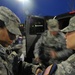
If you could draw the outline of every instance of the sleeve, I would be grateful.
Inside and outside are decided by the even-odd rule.
[[[4,64],[5,63],[0,57],[0,75],[7,75],[7,71]]]
[[[39,55],[40,45],[41,47],[42,41],[42,37],[43,37],[42,35],[36,43],[34,49],[34,55],[36,59]]]
[[[75,55],[71,55],[66,61],[64,61],[57,65],[58,67],[54,75],[75,75],[75,64],[74,66],[75,60]]]
[[[67,49],[65,44],[63,47],[63,44],[61,50],[57,52],[57,58],[60,59],[67,59],[72,53],[73,55],[73,50]]]
[[[33,74],[35,74],[36,70],[41,66],[39,65],[35,65],[31,63],[25,62],[24,63],[23,61],[22,66],[25,70],[27,67],[31,67],[30,68]]]

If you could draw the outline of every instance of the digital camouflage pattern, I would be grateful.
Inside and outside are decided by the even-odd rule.
[[[70,19],[69,24],[69,25],[60,31],[64,32],[68,32],[75,31],[75,16],[74,16]]]
[[[13,45],[13,44],[7,47],[3,47],[0,43],[0,75],[20,75],[19,73],[20,71],[19,70],[19,66],[20,64],[21,68],[25,68],[24,69],[28,67],[29,65],[30,67],[30,68],[34,74],[39,65],[35,65],[28,63],[24,61],[21,62],[20,57],[20,56],[22,53],[21,49],[23,48],[24,48],[26,47],[21,47],[22,45],[25,46],[22,44],[23,45],[18,44],[14,46]],[[0,6],[0,20],[2,20],[4,22],[7,29],[10,33],[17,35],[21,35],[21,33],[19,29],[20,20],[19,19],[11,10],[6,7],[2,6]],[[15,49],[19,49],[21,50],[18,50],[19,53],[16,52]]]
[[[75,53],[69,57],[66,61],[64,61],[57,65],[58,67],[54,75],[75,75]],[[69,25],[60,31],[65,32],[70,32],[75,31],[75,16],[74,16],[70,19],[69,24]]]
[[[47,29],[41,36],[40,38],[35,45],[34,54],[34,55],[36,58],[40,56],[39,54],[42,54],[38,52],[40,52],[40,50],[41,44],[45,44],[43,45],[50,48],[54,47],[52,48],[55,48],[55,50],[57,53],[57,57],[56,62],[60,63],[60,61],[61,61],[68,58],[72,53],[72,50],[67,49],[66,46],[66,42],[64,36],[64,34],[63,33],[59,31],[57,35],[55,36],[51,35]],[[53,63],[51,62],[53,61],[54,62],[51,58],[49,62]],[[50,50],[48,48],[48,54]],[[45,48],[45,53],[47,51]],[[58,61],[57,62],[57,60],[58,60]]]
[[[20,23],[20,21],[18,17],[9,9],[7,7],[1,6],[0,7],[0,20],[4,21],[5,24],[7,29],[8,29],[8,31],[12,33],[17,35],[21,35],[21,33],[18,27],[19,27]]]
[[[1,44],[0,46],[0,75],[13,75],[12,68],[12,62],[11,64],[8,58],[8,55],[6,54],[6,50]]]
[[[75,54],[71,55],[66,61],[64,61],[56,66],[58,66],[58,67],[54,75],[75,75]]]
[[[58,20],[54,19],[50,19],[47,21],[47,25],[50,27],[50,31],[59,31],[59,24]]]

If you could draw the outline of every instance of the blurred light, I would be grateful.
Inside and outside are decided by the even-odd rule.
[[[18,0],[16,1],[20,2],[21,6],[23,9],[25,13],[26,14],[30,14],[32,12],[34,5],[34,1],[32,0]]]
[[[17,0],[20,2],[24,3],[24,2],[28,3],[30,1],[28,0]]]
[[[23,0],[19,0],[17,1],[24,2],[24,0]]]

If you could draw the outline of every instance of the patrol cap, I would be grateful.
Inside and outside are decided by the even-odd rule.
[[[47,21],[47,25],[51,28],[50,31],[59,31],[59,24],[58,20],[54,19],[50,19]]]
[[[70,17],[69,25],[60,31],[64,32],[68,32],[75,31],[75,17],[74,15],[71,19]]]
[[[18,35],[21,35],[21,33],[19,29],[20,20],[19,19],[11,10],[6,7],[2,6],[0,6],[0,20],[2,20],[4,22],[7,29],[10,33]]]

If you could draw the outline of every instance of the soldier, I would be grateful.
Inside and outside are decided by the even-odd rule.
[[[16,75],[14,74],[18,75],[20,74],[15,74],[17,73],[13,74],[13,70],[15,70],[14,67],[14,66],[18,66],[17,67],[16,69],[20,69],[18,67],[20,62],[19,59],[18,55],[15,51],[9,50],[11,51],[6,51],[10,49],[11,49],[11,45],[13,44],[16,39],[17,36],[21,35],[21,33],[19,29],[20,20],[19,19],[11,10],[6,7],[2,6],[0,6],[0,75]],[[30,66],[30,68],[31,68],[33,73],[35,73],[36,70],[38,66],[36,65],[31,64],[26,62],[21,62],[21,65],[20,66],[25,69],[26,67]],[[18,73],[18,70],[17,71]]]
[[[58,67],[58,68],[55,73],[55,75],[75,75],[75,54],[72,55],[65,61],[57,65]],[[69,25],[61,31],[66,32],[66,42],[67,46],[66,44],[67,48],[74,50],[75,50],[75,16],[71,18],[69,22]]]
[[[57,64],[57,68],[55,72],[56,73],[54,73],[50,75],[75,75],[75,53],[71,55],[68,59],[64,61],[59,64]],[[60,30],[66,33],[66,37],[65,35],[66,39],[66,44],[67,48],[74,50],[75,50],[75,16],[74,16],[70,19],[69,24],[69,25],[62,30]],[[50,73],[52,69],[52,65],[50,66],[46,69],[46,70],[44,75],[49,75],[49,73]],[[36,73],[36,75],[37,75],[37,74]]]
[[[59,30],[59,24],[57,20],[55,19],[50,19],[47,21],[48,27],[47,25],[48,29],[49,30],[47,30],[42,34],[40,38],[35,45],[34,52],[35,59],[33,60],[36,60],[38,62],[39,60],[39,63],[41,59],[41,62],[45,64],[47,66],[52,63],[54,62],[59,63],[63,60],[67,59],[72,53],[72,51],[67,49],[66,46],[64,34]],[[42,46],[43,44],[43,48]]]

